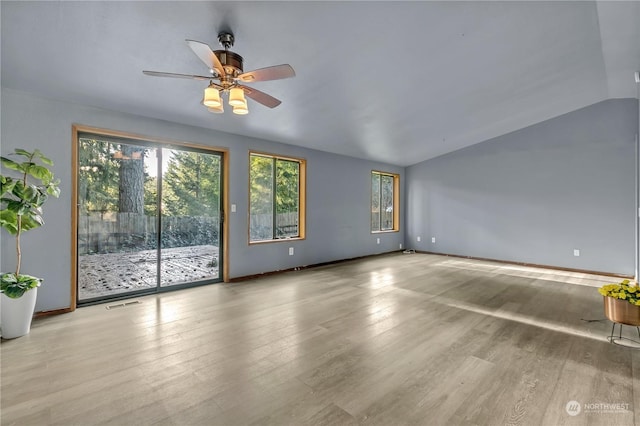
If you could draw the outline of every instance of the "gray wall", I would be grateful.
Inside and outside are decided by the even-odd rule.
[[[237,205],[237,213],[229,213],[229,272],[231,278],[396,250],[403,241],[404,232],[373,235],[369,232],[370,174],[372,168],[401,174],[401,199],[404,198],[404,168],[397,167],[276,143],[79,105],[36,98],[32,95],[2,88],[1,108],[2,156],[18,147],[29,149],[38,148],[53,159],[54,171],[61,180],[62,195],[60,199],[52,199],[44,208],[45,227],[25,234],[23,238],[23,272],[46,278],[39,292],[36,310],[41,311],[69,307],[71,276],[71,155],[73,123],[230,149],[229,202]],[[278,154],[306,158],[307,165],[307,239],[302,241],[281,242],[249,246],[247,241],[248,213],[248,153],[250,149]],[[2,230],[2,271],[11,271],[14,267],[15,256],[12,239]],[[293,245],[296,255],[288,256],[288,250]],[[376,237],[382,240],[376,245]]]
[[[636,253],[635,276],[636,282],[640,282],[640,231],[640,83],[636,83],[638,97],[637,101],[638,107],[638,129],[636,135],[636,150],[635,155],[636,159],[636,188],[637,192],[636,197],[636,207],[637,211],[636,222]]]
[[[635,135],[638,130],[638,102],[635,98],[604,101],[570,113],[407,168],[406,172],[407,212],[406,240],[409,247],[426,251],[633,275],[635,262]],[[573,249],[580,249],[580,257],[574,257]]]

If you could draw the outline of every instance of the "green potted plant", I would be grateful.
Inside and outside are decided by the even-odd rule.
[[[22,161],[15,161],[6,157],[0,157],[3,168],[7,169],[15,176],[0,174],[1,193],[0,226],[15,238],[16,246],[16,266],[14,271],[0,274],[0,326],[3,338],[8,339],[22,336],[29,333],[37,295],[37,289],[43,280],[33,276],[20,273],[22,255],[20,238],[23,232],[38,228],[44,224],[42,217],[42,207],[49,196],[59,197],[59,181],[55,180],[52,171],[46,166],[53,166],[52,161],[46,157],[37,149],[31,152],[21,149],[15,149],[13,155],[20,157]]]
[[[604,302],[605,316],[610,320],[616,323],[635,326],[640,326],[640,287],[635,283],[630,282],[630,280],[626,279],[618,283],[608,284],[604,285],[598,290],[600,294],[604,296]]]

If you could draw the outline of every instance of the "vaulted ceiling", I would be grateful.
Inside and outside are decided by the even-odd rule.
[[[404,166],[413,164],[571,111],[610,98],[637,97],[633,73],[640,68],[640,2],[310,2],[20,2],[1,1],[1,45],[2,87],[34,93],[41,96],[317,149]],[[237,38],[232,50],[244,57],[245,71],[283,63],[291,64],[298,75],[292,79],[256,83],[252,85],[282,100],[282,105],[272,110],[250,101],[248,116],[210,114],[200,103],[207,81],[156,78],[142,75],[142,69],[191,74],[207,74],[207,69],[185,44],[185,39],[201,40],[217,50],[217,33],[230,28]]]

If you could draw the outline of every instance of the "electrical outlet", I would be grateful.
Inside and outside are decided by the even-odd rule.
[[[400,242],[399,247],[399,249],[402,249],[402,245]]]
[[[431,240],[432,243],[436,243],[436,238],[434,237],[432,237]]]
[[[416,239],[418,243],[419,242],[421,241],[421,237],[419,236],[418,235]]]
[[[380,244],[380,238],[377,238],[376,241],[377,244]]]
[[[578,249],[574,249],[573,251],[573,255],[577,257],[580,256],[580,250]]]
[[[294,247],[289,247],[289,255],[292,256],[294,255]]]

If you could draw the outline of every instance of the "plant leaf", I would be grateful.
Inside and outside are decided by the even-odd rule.
[[[43,163],[50,166],[53,166],[53,162],[47,157],[38,149],[37,148],[34,152],[34,155],[38,157],[42,162]]]
[[[0,226],[9,232],[12,236],[17,234],[17,216],[14,211],[8,210],[0,210]]]
[[[36,164],[32,164],[27,171],[27,173],[35,178],[41,180],[46,186],[50,182],[54,175],[45,167]]]
[[[30,203],[33,203],[37,201],[37,198],[39,194],[38,188],[34,185],[27,185],[24,189],[20,197],[26,201]]]
[[[17,148],[14,150],[15,154],[27,157],[28,158],[32,157],[32,153],[23,149]]]
[[[22,215],[21,225],[24,232],[41,227],[44,223],[44,221],[40,214],[29,212]]]
[[[3,195],[8,192],[11,192],[16,183],[17,182],[13,179],[9,177],[2,176],[2,178],[0,184],[0,195]]]
[[[60,190],[56,184],[49,184],[46,190],[47,194],[52,196],[58,198],[60,194]]]
[[[16,214],[21,214],[20,211],[24,209],[25,205],[21,200],[16,200],[8,198],[1,198],[0,200],[4,203],[6,203],[6,210],[14,212]]]
[[[40,160],[45,164],[49,166],[53,166],[54,165],[53,161],[48,158],[44,156],[40,156]]]
[[[0,157],[1,164],[8,169],[19,171],[22,171],[20,164],[8,158],[4,157]]]
[[[15,283],[19,282],[18,281],[14,273],[5,273],[7,274],[3,274],[1,278],[2,282],[5,282],[10,284]]]

